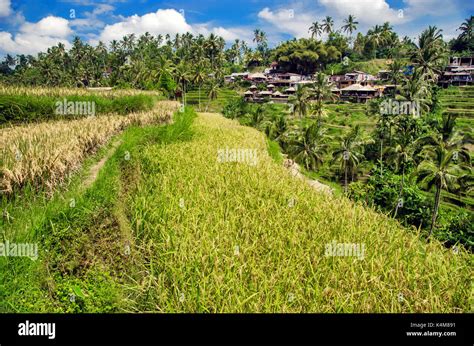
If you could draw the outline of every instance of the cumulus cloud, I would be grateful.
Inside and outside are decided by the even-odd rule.
[[[160,9],[153,13],[148,13],[142,16],[135,15],[122,19],[124,20],[110,25],[106,25],[99,37],[100,41],[109,42],[112,40],[121,40],[125,35],[133,33],[137,35],[141,35],[147,32],[153,35],[163,34],[162,35],[168,34],[173,35],[177,33],[183,34],[184,33],[193,31],[191,26],[186,21],[183,15],[178,11],[171,9]]]
[[[9,0],[0,0],[0,17],[4,17],[9,16],[12,12],[11,5],[11,1]]]
[[[272,11],[267,7],[258,12],[258,17],[271,24],[280,32],[287,33],[299,38],[308,36],[308,29],[313,21],[316,20],[314,14],[311,13],[298,8],[285,8]]]
[[[70,45],[67,39],[73,32],[69,26],[68,20],[58,17],[48,16],[35,23],[26,22],[20,26],[19,31],[14,37],[10,32],[0,31],[0,43],[1,51],[5,53],[18,54],[35,54],[59,43],[64,43],[68,48]]]
[[[380,24],[387,21],[392,24],[396,24],[406,22],[409,14],[402,8],[399,9],[391,8],[388,3],[384,0],[319,0],[319,3],[325,7],[328,12],[327,14],[346,18],[350,14],[354,15],[359,23],[369,25]]]
[[[171,9],[160,9],[155,12],[145,14],[141,16],[135,15],[128,17],[121,17],[119,22],[105,26],[102,32],[94,39],[90,43],[97,43],[97,41],[109,42],[112,40],[119,40],[128,34],[135,34],[138,36],[147,32],[153,35],[164,35],[168,34],[171,36],[188,32],[195,34],[202,34],[206,36],[212,33],[223,37],[228,43],[237,39],[251,40],[253,32],[249,29],[236,27],[225,28],[221,26],[214,26],[210,23],[188,24],[182,12]]]

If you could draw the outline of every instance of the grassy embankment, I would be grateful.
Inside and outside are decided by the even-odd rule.
[[[427,244],[415,234],[403,229],[394,221],[342,198],[317,193],[302,181],[293,179],[286,170],[271,158],[279,156],[274,145],[268,156],[268,144],[263,134],[213,114],[201,114],[191,127],[192,114],[188,109],[185,114],[177,117],[175,123],[166,127],[131,128],[124,133],[117,151],[106,163],[96,182],[86,191],[72,189],[59,196],[40,210],[33,205],[18,213],[15,226],[10,224],[5,235],[8,239],[37,241],[40,245],[40,257],[36,262],[14,258],[0,259],[2,267],[2,311],[47,311],[280,312],[464,312],[472,310],[469,299],[472,293],[472,258],[462,250],[456,254],[434,241]],[[217,162],[217,150],[227,148],[256,149],[258,163],[255,167],[242,162]],[[358,243],[365,246],[364,257],[326,257],[324,248],[334,240],[339,243]],[[75,207],[69,205],[69,198],[75,198]],[[124,160],[125,151],[129,151],[130,159]]]

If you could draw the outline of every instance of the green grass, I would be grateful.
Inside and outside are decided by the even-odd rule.
[[[50,202],[33,201],[27,209],[22,211],[19,202],[14,223],[8,225],[3,236],[11,240],[27,239],[40,243],[40,257],[36,262],[19,258],[0,258],[0,311],[108,312],[112,311],[155,312],[470,312],[471,272],[470,256],[462,250],[456,255],[436,241],[427,244],[414,232],[408,232],[395,221],[340,197],[332,197],[317,193],[303,181],[294,178],[281,166],[277,148],[266,140],[263,134],[217,115],[201,115],[193,121],[193,114],[188,109],[185,114],[175,117],[175,124],[164,127],[130,128],[120,137],[122,143],[100,173],[97,181],[83,193],[73,187]],[[224,148],[244,148],[258,151],[258,165],[250,166],[242,162],[217,162],[217,151]],[[334,240],[340,243],[362,243],[365,247],[364,258],[324,256],[326,245]],[[72,209],[67,200],[72,196],[77,200]],[[124,160],[126,151],[130,152],[130,160]],[[46,205],[40,212],[36,203]],[[123,254],[128,244],[130,255]]]
[[[199,100],[201,100],[201,110],[205,110],[207,106],[209,111],[214,111],[221,110],[226,103],[230,100],[234,98],[240,97],[235,90],[227,89],[224,88],[218,91],[217,99],[213,100],[209,103],[208,96],[209,91],[202,87],[201,92],[201,96],[199,99],[199,90],[197,89],[188,91],[186,94],[186,98],[187,104],[195,106],[197,110],[199,104]]]
[[[138,253],[127,256],[125,249],[132,237],[123,202],[132,181],[139,151],[148,143],[166,143],[187,138],[193,114],[189,108],[183,115],[177,116],[174,124],[169,126],[132,127],[115,139],[122,142],[102,169],[95,183],[85,191],[82,183],[92,165],[105,155],[110,146],[101,149],[97,155],[88,159],[80,173],[73,177],[68,186],[56,191],[52,198],[26,190],[14,199],[2,199],[2,209],[9,212],[10,220],[0,219],[2,241],[38,243],[39,257],[35,262],[26,258],[0,257],[0,312],[102,312],[127,311],[128,307],[123,286],[123,273],[132,274],[134,259]],[[71,295],[75,295],[75,300],[71,302]]]
[[[111,113],[124,114],[140,111],[150,110],[158,98],[150,95],[136,95],[113,97],[106,97],[98,95],[86,95],[80,96],[76,95],[72,95],[65,97],[47,96],[43,95],[39,96],[28,95],[2,94],[0,97],[0,124],[8,123],[37,122],[49,120],[68,119],[74,119],[91,115],[98,115]],[[90,104],[84,110],[90,111],[94,110],[96,114],[58,114],[58,103],[63,104],[65,99],[67,104],[70,102],[87,102]],[[91,107],[94,103],[94,108]]]

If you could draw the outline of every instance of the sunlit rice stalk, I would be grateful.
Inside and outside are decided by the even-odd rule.
[[[93,117],[77,120],[42,123],[0,129],[0,190],[2,194],[10,194],[27,184],[32,184],[36,187],[45,187],[49,190],[63,181],[72,172],[78,169],[86,156],[94,152],[114,135],[131,125],[146,125],[162,122],[170,119],[172,113],[176,111],[179,105],[177,102],[159,102],[152,111],[132,113],[126,116],[117,115]]]

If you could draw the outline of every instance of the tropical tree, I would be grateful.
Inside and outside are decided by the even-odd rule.
[[[438,76],[441,72],[442,68],[446,61],[447,50],[441,33],[441,29],[439,29],[435,26],[429,26],[429,28],[423,31],[413,49],[410,58],[414,65],[421,70],[422,74],[427,76],[432,81],[436,81]]]
[[[322,26],[318,23],[320,22],[314,21],[316,22],[313,22],[309,29],[310,34],[311,32],[311,37],[312,39],[316,38],[322,34]]]
[[[201,110],[201,87],[207,76],[206,71],[202,62],[197,64],[193,72],[193,82],[198,85],[198,88],[199,110]]]
[[[344,193],[347,194],[348,186],[348,176],[350,175],[352,181],[359,166],[364,157],[363,150],[363,146],[371,142],[371,141],[364,138],[362,131],[359,125],[356,125],[351,131],[346,134],[341,136],[339,140],[339,146],[333,153],[333,161],[339,164],[341,169],[344,173]]]
[[[464,152],[450,147],[446,142],[442,140],[442,137],[438,137],[438,139],[434,144],[425,146],[421,154],[423,158],[416,170],[417,181],[429,190],[435,188],[435,194],[432,215],[432,219],[428,236],[430,237],[435,226],[438,213],[441,195],[442,190],[450,191],[459,188],[461,178],[465,175],[466,171],[472,175],[471,168],[467,163],[469,158]]]
[[[296,132],[289,141],[289,151],[291,156],[298,162],[304,165],[305,169],[310,170],[316,170],[323,164],[325,156],[329,147],[329,137],[326,133],[326,129],[313,123],[305,126]]]
[[[355,20],[355,16],[351,15],[349,15],[347,19],[344,19],[344,23],[346,23],[342,26],[342,30],[345,32],[348,32],[350,36],[351,41],[352,39],[352,33],[357,29],[357,25],[360,24]]]
[[[296,88],[295,94],[290,96],[288,100],[288,101],[292,106],[292,114],[294,115],[298,114],[300,117],[304,117],[307,114],[308,104],[310,97],[307,87],[304,86],[300,86]]]
[[[333,17],[328,16],[327,15],[323,21],[322,26],[323,31],[329,34],[330,33],[333,31],[334,22],[332,18]]]
[[[389,66],[389,81],[394,84],[395,88],[394,89],[394,95],[392,96],[395,96],[397,89],[404,77],[403,71],[402,70],[404,66],[401,60],[395,58]]]
[[[470,42],[473,40],[474,16],[470,16],[470,18],[466,18],[465,20],[460,26],[457,30],[461,31],[459,38],[460,39]]]
[[[189,81],[190,83],[191,77],[192,77],[187,64],[183,60],[178,64],[174,70],[174,73],[177,84],[181,86],[180,87],[182,92],[182,99],[183,105],[186,105],[186,85]]]
[[[316,74],[315,82],[313,85],[313,95],[317,101],[312,104],[318,118],[318,125],[321,125],[321,120],[323,112],[323,101],[328,99],[333,101],[335,98],[334,94],[332,93],[328,78],[325,74],[321,73]]]
[[[402,205],[403,201],[403,190],[405,179],[405,175],[408,164],[413,160],[414,147],[410,137],[402,134],[399,138],[396,145],[388,148],[387,152],[389,159],[395,166],[395,170],[401,172],[401,176],[402,176],[399,189],[398,199],[395,207],[394,216],[392,217],[396,217],[398,210]]]
[[[217,80],[212,78],[209,84],[208,101],[208,102],[206,106],[206,113],[208,109],[211,101],[217,99],[220,88],[220,86]]]

